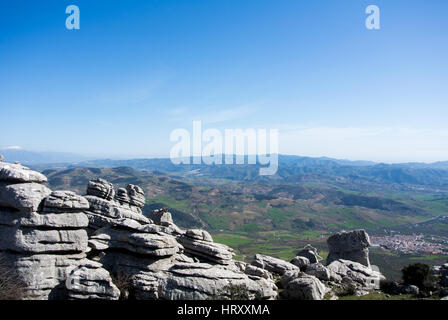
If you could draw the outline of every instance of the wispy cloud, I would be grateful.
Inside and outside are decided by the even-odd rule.
[[[23,148],[19,146],[9,146],[1,148],[1,150],[20,150]]]
[[[427,129],[404,127],[333,127],[326,126],[302,127],[285,126],[280,129],[280,152],[285,153],[312,156],[327,156],[339,158],[358,159],[388,162],[419,161],[429,162],[433,161],[448,160],[448,129],[441,128]]]

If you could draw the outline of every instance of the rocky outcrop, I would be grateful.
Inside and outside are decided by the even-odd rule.
[[[355,230],[348,232],[342,232],[335,234],[328,238],[327,243],[329,248],[329,252],[326,263],[328,265],[334,261],[340,259],[353,261],[364,265],[370,268],[369,253],[368,247],[370,246],[370,242],[368,234],[363,230]]]
[[[88,298],[118,299],[119,291],[113,283],[108,272],[97,263],[93,266],[93,262],[87,259],[86,254],[90,250],[88,246],[88,236],[86,230],[89,222],[87,216],[81,212],[89,207],[86,199],[68,191],[52,191],[43,184],[47,181],[46,177],[39,173],[17,164],[0,163],[0,254],[2,258],[17,274],[23,286],[23,299],[65,299],[80,296]],[[78,288],[76,296],[67,288],[66,283],[74,269],[82,269],[89,268],[94,271],[91,278],[83,276],[79,280],[84,283],[88,279],[88,286],[96,290],[87,290],[86,286]]]
[[[183,230],[175,225],[168,210],[157,210],[150,213],[148,218],[143,215],[141,210],[145,201],[143,190],[137,186],[129,185],[125,188],[120,188],[115,192],[111,184],[101,178],[89,182],[86,198],[90,205],[89,209],[84,211],[89,219],[90,236],[89,245],[92,250],[88,256],[102,264],[114,275],[125,275],[130,289],[129,296],[138,299],[190,299],[229,298],[232,293],[228,286],[244,287],[250,298],[274,299],[277,295],[276,287],[271,275],[267,275],[265,270],[258,270],[254,267],[243,268],[233,261],[233,249],[225,245],[213,242],[211,235],[206,231],[197,229]]]
[[[178,239],[179,243],[181,243],[185,249],[186,253],[203,258],[209,261],[224,265],[232,263],[232,259],[234,254],[233,249],[227,246],[222,244],[214,243],[212,238],[208,232],[201,230],[194,229],[190,230],[187,230],[185,234],[179,236]]]
[[[379,284],[381,280],[385,280],[385,277],[378,271],[373,270],[369,267],[367,267],[363,264],[348,260],[340,259],[334,261],[327,266],[327,268],[331,273],[336,275],[340,277],[342,282],[343,278],[348,278],[354,282],[359,289],[379,289]]]
[[[292,271],[287,271],[282,278],[282,282],[284,283],[284,287],[281,293],[281,297],[285,299],[292,300],[322,300],[326,292],[326,288],[324,284],[317,278],[313,276],[305,274]]]
[[[11,183],[43,183],[47,182],[47,178],[42,174],[38,172],[30,170],[30,169],[19,164],[4,163],[1,159],[0,161],[0,181],[3,181]]]
[[[301,256],[298,256],[294,258],[289,262],[298,267],[299,267],[301,271],[306,271],[307,267],[311,264],[309,259],[305,257]]]
[[[356,290],[372,289],[384,277],[370,267],[368,256],[368,235],[362,230],[336,234],[328,240],[330,252],[327,266],[321,265],[318,250],[309,245],[301,249],[291,262],[268,256],[257,254],[251,264],[233,260],[234,253],[232,248],[215,242],[208,231],[197,229],[184,230],[175,225],[170,213],[164,209],[151,212],[147,218],[142,212],[146,197],[139,186],[131,185],[115,190],[112,184],[100,178],[89,181],[85,197],[69,191],[52,191],[45,185],[46,177],[18,164],[0,163],[0,253],[7,264],[16,270],[25,286],[25,299],[116,299],[125,297],[139,299],[184,299],[188,300],[205,299],[228,299],[233,298],[256,299],[275,299],[277,295],[277,284],[282,287],[281,298],[322,300],[324,295],[335,288],[351,286]],[[446,278],[445,265],[437,269],[442,279]]]
[[[297,257],[304,257],[308,259],[311,264],[317,263],[322,260],[322,257],[318,254],[318,250],[310,245],[309,244],[307,245],[297,253]]]
[[[171,214],[168,210],[164,209],[159,209],[153,211],[149,213],[149,218],[155,223],[159,225],[168,226],[170,226],[174,224]]]
[[[290,263],[280,259],[264,255],[258,254],[256,254],[252,263],[252,265],[256,266],[263,269],[267,270],[273,273],[278,275],[282,275],[286,272],[288,271],[292,271],[296,270],[300,271],[299,267],[296,266]]]

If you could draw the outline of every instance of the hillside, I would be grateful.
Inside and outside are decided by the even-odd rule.
[[[130,183],[143,186],[146,191],[147,210],[167,206],[185,226],[202,226],[212,230],[263,232],[285,230],[293,233],[304,231],[322,232],[337,231],[341,229],[364,228],[371,230],[401,225],[414,224],[448,212],[448,201],[439,194],[434,195],[427,189],[411,192],[370,192],[346,190],[336,185],[332,187],[317,180],[312,184],[297,182],[281,183],[246,182],[242,184],[236,181],[216,179],[181,177],[162,173],[158,171],[153,172],[136,170],[128,167],[116,168],[75,168],[63,170],[49,169],[41,171],[49,178],[50,187],[57,189],[68,189],[83,193],[86,183],[90,178],[103,177],[115,184],[123,186]]]

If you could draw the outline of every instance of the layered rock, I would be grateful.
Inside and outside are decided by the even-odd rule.
[[[369,253],[368,247],[370,246],[370,242],[369,237],[365,230],[355,230],[348,232],[341,232],[333,235],[327,239],[327,243],[329,248],[329,252],[326,263],[329,264],[336,260],[340,259],[353,261],[364,265],[370,268]]]
[[[68,278],[73,269],[91,266],[93,262],[86,258],[86,253],[90,250],[88,246],[88,236],[86,230],[88,223],[87,217],[82,211],[88,208],[89,204],[86,199],[68,191],[52,191],[43,184],[47,181],[46,177],[39,173],[17,164],[0,163],[0,255],[17,274],[23,286],[23,299],[61,299],[70,298],[70,292],[65,285]],[[103,296],[90,293],[81,289],[77,292],[85,298],[98,298],[117,299],[119,294],[118,290],[113,284],[108,272],[97,263],[95,271],[103,275],[89,281],[90,286],[96,286],[96,291],[106,292]]]
[[[316,263],[318,263],[323,258],[318,254],[318,250],[310,245],[309,244],[306,246],[297,253],[297,257],[304,257],[308,259],[311,264]]]
[[[278,275],[282,275],[289,271],[300,271],[299,267],[296,266],[291,263],[285,261],[277,258],[271,257],[266,255],[256,254],[252,263],[253,265],[271,272]]]
[[[225,265],[231,263],[234,254],[233,249],[227,246],[222,244],[214,243],[212,238],[210,234],[203,230],[191,229],[193,230],[187,230],[185,234],[179,236],[178,239],[179,243],[181,243],[185,249],[185,252],[191,254],[191,255],[200,257],[212,262]]]
[[[297,273],[297,271],[288,271],[282,276],[283,290],[281,293],[281,297],[285,299],[292,300],[322,300],[327,290],[324,284],[317,278],[311,275],[301,273]]]
[[[385,280],[385,277],[378,271],[376,271],[360,263],[348,260],[340,259],[334,261],[327,266],[327,269],[332,273],[338,276],[343,280],[344,278],[348,278],[354,282],[359,289],[379,289],[379,284],[381,280]]]
[[[265,270],[258,270],[254,267],[242,268],[232,260],[234,253],[230,247],[213,242],[211,235],[206,231],[197,229],[183,230],[175,225],[168,210],[156,210],[149,214],[151,220],[142,214],[141,209],[145,201],[143,190],[133,184],[113,192],[113,187],[105,180],[98,179],[89,183],[86,197],[91,207],[85,212],[89,219],[89,228],[95,230],[90,234],[89,245],[92,250],[89,257],[100,262],[113,274],[127,279],[129,291],[126,295],[139,299],[204,299],[229,297],[232,293],[227,288],[234,286],[243,286],[248,293],[248,298],[272,299],[277,295],[275,283]]]

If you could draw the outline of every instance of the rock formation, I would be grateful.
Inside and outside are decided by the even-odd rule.
[[[327,239],[327,243],[329,248],[329,253],[326,261],[327,265],[336,260],[341,259],[357,262],[365,266],[370,267],[369,254],[368,246],[370,246],[370,242],[368,234],[363,230],[356,230],[348,232],[341,232],[333,235]]]
[[[99,262],[114,275],[125,275],[131,289],[129,295],[137,299],[207,299],[215,297],[224,298],[230,294],[225,290],[229,285],[245,287],[251,298],[273,299],[277,295],[275,283],[263,270],[257,271],[233,260],[233,251],[230,247],[213,242],[211,235],[207,231],[197,229],[183,230],[176,226],[172,220],[170,213],[165,210],[157,210],[151,213],[149,219],[143,215],[141,209],[145,202],[143,190],[137,186],[129,185],[125,188],[120,188],[115,192],[112,185],[103,179],[89,181],[86,198],[90,205],[89,209],[84,211],[89,219],[90,236],[89,245],[92,250],[88,256]]]
[[[89,207],[87,200],[69,191],[52,191],[45,186],[46,177],[19,164],[12,164],[0,162],[0,254],[10,267],[16,271],[24,288],[24,299],[60,299],[74,297],[81,299],[89,298],[112,299],[118,299],[119,291],[113,283],[108,272],[99,264],[87,259],[86,255],[89,250],[88,245],[88,236],[86,230],[88,223],[87,216],[81,212]],[[89,277],[75,277],[81,270],[88,270]]]
[[[299,251],[296,257],[290,262],[257,253],[251,264],[233,260],[234,252],[229,246],[216,243],[207,231],[196,229],[183,230],[175,225],[169,212],[165,209],[152,211],[146,218],[141,211],[145,203],[144,191],[139,187],[131,184],[116,190],[112,184],[100,178],[88,182],[85,197],[69,191],[53,191],[46,187],[47,177],[18,164],[0,163],[0,256],[17,272],[25,286],[25,299],[114,299],[123,298],[148,299],[184,299],[188,300],[205,299],[230,299],[235,288],[243,289],[249,299],[276,299],[278,290],[277,284],[282,287],[281,298],[322,300],[324,295],[345,286],[350,286],[359,292],[374,288],[383,277],[380,273],[371,269],[368,256],[369,237],[363,230],[339,233],[327,239],[330,251],[326,267],[319,262],[321,258],[317,250],[309,245]],[[446,267],[437,269],[446,282]]]

